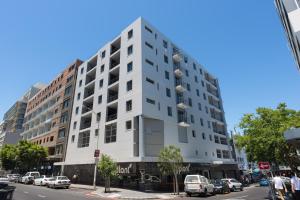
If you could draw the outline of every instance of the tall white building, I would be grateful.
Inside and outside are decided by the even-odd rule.
[[[139,18],[122,31],[120,35],[104,46],[94,55],[79,67],[78,72],[68,144],[65,162],[56,165],[64,164],[64,173],[70,176],[79,172],[79,182],[92,184],[95,149],[100,149],[101,154],[108,154],[119,164],[119,174],[128,178],[127,182],[135,182],[142,173],[160,177],[156,164],[159,153],[162,148],[169,145],[174,145],[180,148],[185,162],[183,173],[199,173],[212,177],[234,176],[236,168],[230,152],[230,148],[227,142],[227,132],[218,80],[213,76],[200,64],[172,42],[144,19]]]

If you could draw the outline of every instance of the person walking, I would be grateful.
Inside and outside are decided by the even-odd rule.
[[[291,187],[293,195],[294,196],[295,200],[300,200],[300,179],[298,178],[296,172],[295,174],[291,179]]]
[[[287,191],[285,184],[281,177],[277,174],[273,179],[274,185],[275,190],[278,192],[279,197],[280,198],[278,199],[285,200],[284,198],[285,194]]]

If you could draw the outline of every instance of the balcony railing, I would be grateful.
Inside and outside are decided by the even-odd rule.
[[[116,114],[113,114],[107,115],[106,121],[108,121],[106,122],[111,121],[117,119],[117,112]]]
[[[119,77],[113,77],[115,78],[111,78],[109,81],[109,85],[110,85],[118,81],[119,81]]]
[[[109,103],[118,99],[118,94],[113,94],[115,95],[109,95],[108,97],[108,101],[107,102]]]

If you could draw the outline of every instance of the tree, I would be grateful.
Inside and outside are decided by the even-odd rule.
[[[2,167],[6,170],[14,170],[16,166],[17,160],[17,149],[15,145],[11,145],[7,144],[1,148],[0,155]]]
[[[103,154],[101,157],[101,159],[98,164],[98,168],[100,172],[100,174],[104,177],[105,181],[105,193],[110,191],[110,179],[115,176],[117,175],[117,165],[110,156]]]
[[[280,165],[286,165],[290,166],[292,170],[297,170],[297,166],[300,166],[300,160],[297,154],[295,146],[287,144],[287,143],[284,137],[284,132],[289,129],[293,127],[300,127],[300,112],[287,108],[286,104],[280,103],[276,109],[264,108],[261,107],[256,109],[256,114],[245,114],[240,122],[239,127],[243,130],[244,135],[240,136],[236,136],[237,146],[239,148],[245,148],[249,162],[267,161],[274,164],[278,167]]]
[[[175,191],[178,195],[179,194],[178,177],[178,173],[179,175],[181,168],[182,170],[183,162],[183,157],[182,157],[180,149],[172,145],[165,147],[160,151],[158,162],[158,166],[160,170],[163,174],[173,174],[175,181]]]

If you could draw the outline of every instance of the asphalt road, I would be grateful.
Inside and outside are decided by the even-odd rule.
[[[264,200],[268,199],[268,191],[269,191],[268,187],[251,186],[253,187],[248,187],[244,188],[244,191],[240,192],[232,192],[228,194],[211,196],[203,197],[196,196],[194,197],[185,197],[179,199],[194,200],[206,199],[209,200]]]
[[[13,200],[82,200],[86,199],[93,200],[99,200],[99,197],[98,197],[91,195],[89,190],[77,189],[51,189],[46,187],[30,185],[16,184],[11,184],[17,187],[16,188],[16,189],[13,196]]]

